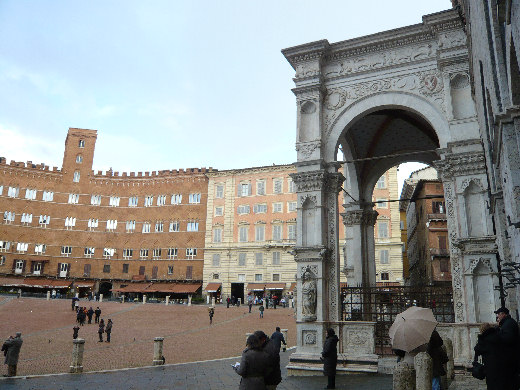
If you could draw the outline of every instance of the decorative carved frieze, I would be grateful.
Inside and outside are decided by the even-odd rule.
[[[312,330],[303,330],[302,333],[302,338],[304,345],[310,345],[314,346],[316,344],[317,340],[317,332]]]
[[[352,211],[347,211],[343,213],[341,213],[343,220],[344,225],[347,226],[357,225],[361,224],[363,216],[363,210],[350,210]]]
[[[321,143],[320,141],[312,141],[314,142],[301,143],[297,143],[296,146],[296,150],[298,153],[300,158],[298,159],[301,161],[305,161],[310,159],[314,151],[320,147]]]
[[[467,238],[462,238],[453,240],[452,245],[460,250],[462,254],[469,255],[492,254],[496,254],[498,249],[496,243],[495,236],[487,236],[489,237]]]
[[[441,176],[443,181],[450,180],[455,176],[467,176],[471,175],[484,174],[486,173],[485,162],[485,157],[483,152],[469,152],[471,153],[451,154],[446,154],[445,159],[434,162],[435,167]]]
[[[438,47],[441,49],[449,49],[455,47],[466,46],[467,37],[463,30],[455,30],[448,32],[443,32],[438,34]]]
[[[294,173],[290,175],[297,188],[297,192],[301,192],[318,191],[322,189],[324,184],[325,178],[325,171],[312,171],[309,172]]]

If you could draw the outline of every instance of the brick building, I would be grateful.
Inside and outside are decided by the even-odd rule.
[[[0,159],[0,210],[4,216],[0,228],[0,287],[59,289],[63,293],[69,288],[77,288],[81,294],[97,291],[108,295],[112,289],[121,292],[144,293],[148,291],[185,294],[200,291],[202,281],[208,178],[206,169],[168,170],[148,172],[128,173],[92,171],[97,131],[93,130],[70,128],[66,137],[63,164],[61,169],[40,164],[13,162],[7,164],[5,158]]]

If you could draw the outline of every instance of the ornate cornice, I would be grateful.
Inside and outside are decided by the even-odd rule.
[[[325,179],[325,171],[309,171],[311,172],[292,173],[290,176],[295,184],[297,188],[298,192],[317,191],[321,190],[323,187]]]
[[[485,157],[483,152],[467,152],[469,153],[455,154],[446,154],[445,159],[436,161],[433,164],[440,174],[444,181],[455,176],[464,176],[486,173]]]

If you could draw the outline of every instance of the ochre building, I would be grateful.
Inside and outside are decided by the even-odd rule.
[[[143,293],[147,291],[187,294],[200,291],[203,275],[204,243],[208,178],[206,169],[167,170],[148,172],[128,173],[92,171],[97,131],[93,130],[70,128],[66,137],[63,164],[61,169],[40,164],[13,162],[7,163],[4,157],[0,161],[0,208],[3,218],[0,228],[0,284],[5,287],[56,289],[62,293],[71,288],[82,294],[97,292],[108,294],[113,290],[118,292]]]

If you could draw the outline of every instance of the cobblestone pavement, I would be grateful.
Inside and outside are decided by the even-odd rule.
[[[233,370],[230,365],[235,362],[237,358],[171,365],[94,373],[53,375],[34,377],[24,377],[0,379],[0,389],[5,390],[69,390],[76,389],[81,390],[90,389],[139,390],[137,389],[156,390],[171,389],[180,390],[219,389],[237,389],[241,379]],[[392,390],[392,375],[355,375],[337,376],[336,383],[336,389],[361,390]],[[325,376],[305,377],[287,377],[286,367],[291,351],[287,353],[281,353],[282,383],[278,386],[277,390],[301,390],[320,389],[326,386],[326,380]]]

